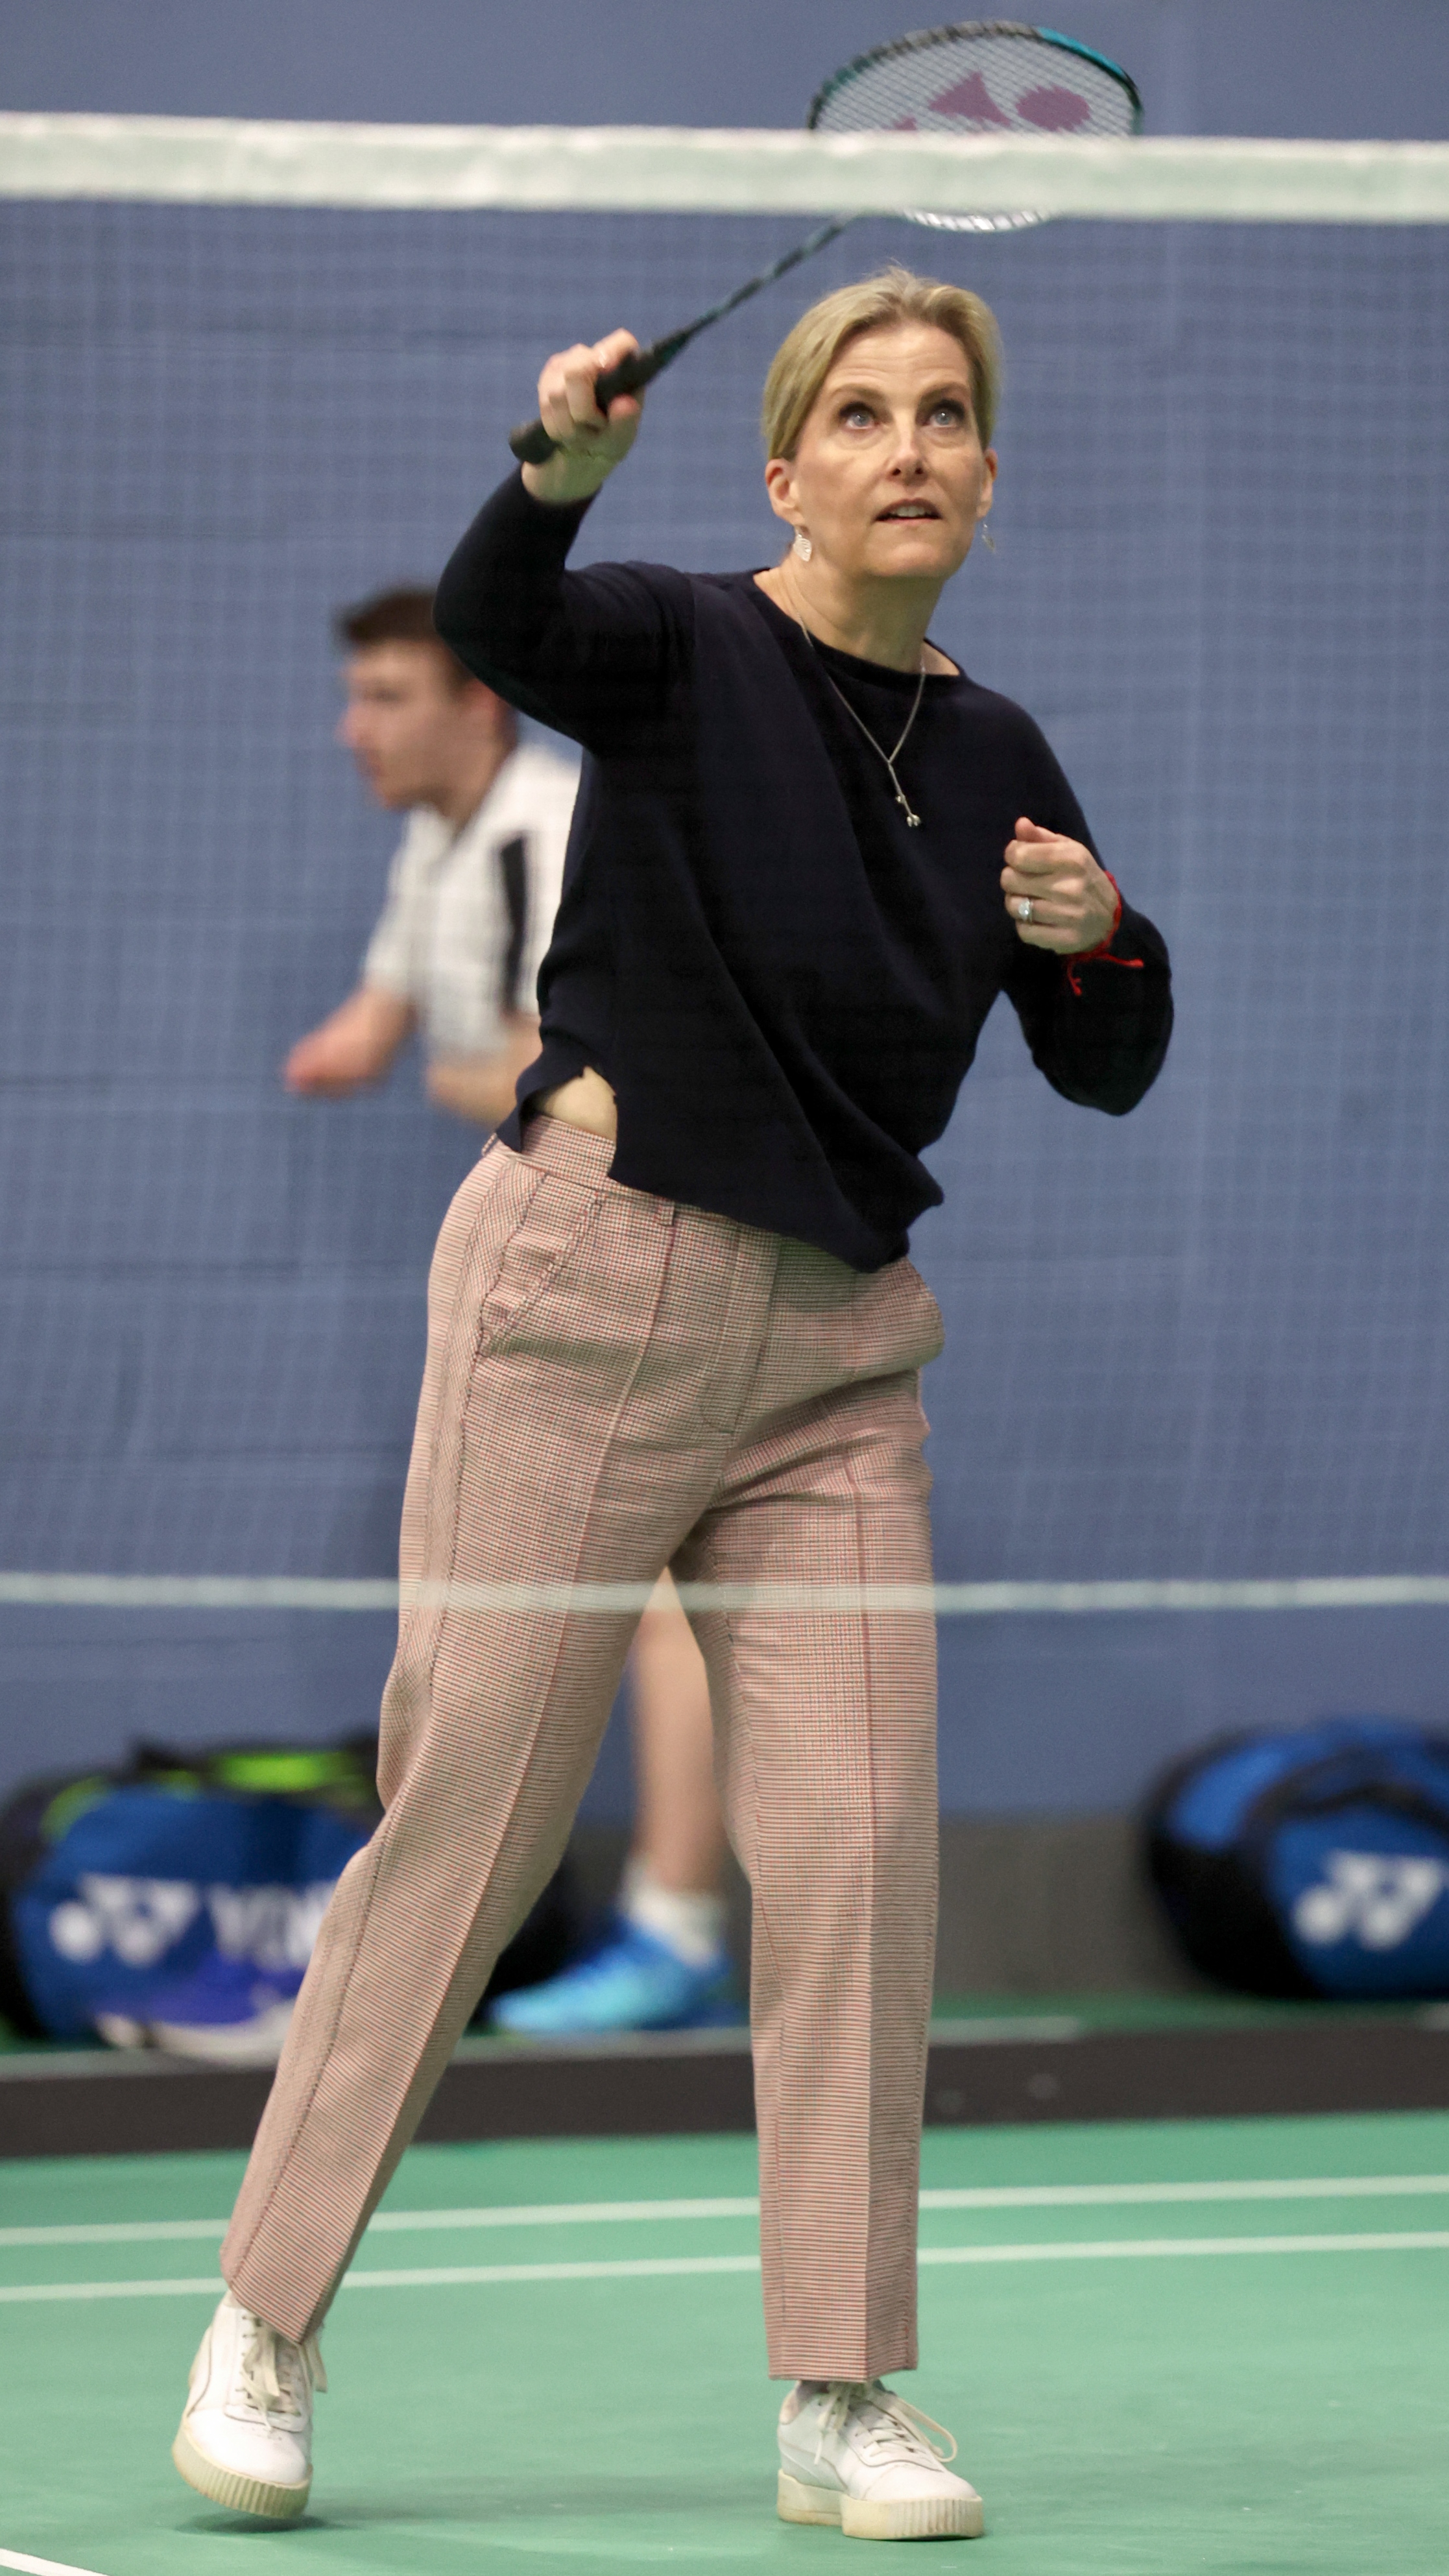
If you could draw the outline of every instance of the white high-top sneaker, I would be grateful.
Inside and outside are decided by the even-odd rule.
[[[956,2443],[944,2429],[881,2383],[801,2381],[786,2396],[779,2419],[778,2513],[789,2522],[839,2525],[844,2535],[879,2540],[905,2540],[947,2536],[980,2537],[984,2528],[982,2501],[972,2486],[950,2472],[945,2462],[956,2457]],[[939,2433],[950,2449],[943,2454],[927,2435]]]
[[[241,2512],[280,2521],[294,2519],[306,2509],[311,2483],[312,2394],[327,2384],[315,2335],[298,2345],[240,2306],[229,2291],[216,2311],[191,2369],[188,2400],[172,2450],[173,2462],[189,2484],[213,2501]]]

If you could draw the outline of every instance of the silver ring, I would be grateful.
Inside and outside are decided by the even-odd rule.
[[[1016,905],[1018,919],[1024,923],[1030,923],[1033,917],[1032,904],[1030,898],[1019,898]]]

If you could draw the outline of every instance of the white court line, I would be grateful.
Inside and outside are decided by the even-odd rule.
[[[678,1587],[685,1608],[853,1614],[934,1612],[937,1616],[1314,1610],[1449,1606],[1449,1575],[1396,1575],[1322,1578],[1198,1580],[1189,1578],[924,1584],[697,1584]],[[0,1572],[0,1604],[81,1608],[378,1612],[399,1607],[399,1585],[379,1579],[73,1574]],[[652,1598],[652,1583],[547,1584],[414,1582],[405,1587],[408,1604],[503,1612],[635,1614]]]
[[[934,2209],[1088,2207],[1420,2196],[1449,2194],[1449,2174],[1369,2177],[1326,2177],[1185,2182],[1029,2186],[923,2190],[919,2206]]]
[[[1215,2181],[923,2189],[918,2198],[921,2209],[984,2209],[1134,2206],[1449,2195],[1449,2175],[1400,2175],[1372,2177],[1325,2177]],[[664,2200],[512,2205],[378,2213],[367,2233],[471,2230],[570,2224],[648,2223],[759,2216],[759,2201],[752,2196]],[[21,2226],[0,2229],[0,2248],[220,2240],[230,2222],[225,2218],[144,2222],[106,2222]]]
[[[1343,2234],[1068,2241],[1027,2244],[919,2249],[918,2262],[923,2266],[1100,2259],[1117,2260],[1151,2257],[1371,2252],[1394,2250],[1449,2250],[1449,2230]]]
[[[197,2278],[81,2283],[50,2283],[0,2287],[0,2305],[66,2302],[76,2300],[165,2297],[207,2294],[215,2300],[226,2286],[219,2275]]]
[[[0,2549],[0,2567],[24,2572],[24,2576],[93,2576],[93,2572],[73,2567],[67,2564],[23,2553]]]
[[[927,2266],[1093,2259],[1126,2259],[1148,2256],[1409,2250],[1449,2250],[1449,2230],[1432,2231],[1388,2231],[1360,2234],[1097,2240],[918,2249],[918,2263]],[[420,2287],[436,2283],[462,2286],[521,2281],[579,2280],[758,2271],[758,2257],[744,2256],[680,2258],[352,2272],[342,2286],[364,2288]]]
[[[920,2248],[921,2267],[1150,2258],[1449,2250],[1449,2230],[1342,2234],[1064,2241]],[[757,2273],[760,2259],[752,2254],[718,2256],[633,2259],[349,2272],[341,2286],[348,2290],[442,2287]],[[219,2294],[223,2285],[218,2278],[51,2284],[0,2288],[0,2305]]]
[[[759,2204],[754,2196],[665,2200],[515,2205],[441,2210],[383,2212],[374,2216],[367,2232],[404,2232],[581,2223],[645,2222],[758,2216]],[[228,2218],[144,2222],[82,2223],[0,2229],[0,2247],[217,2240],[225,2234]]]
[[[225,2220],[197,2220],[18,2226],[0,2229],[0,2248],[32,2248],[46,2246],[116,2244],[149,2242],[220,2241],[230,2221]]]
[[[462,2286],[502,2283],[646,2278],[759,2272],[759,2256],[751,2254],[694,2257],[687,2256],[505,2265],[467,2266],[378,2271],[352,2270],[342,2286],[366,2289],[426,2287],[435,2283]]]

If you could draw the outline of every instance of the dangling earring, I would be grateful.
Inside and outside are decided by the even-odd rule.
[[[809,563],[813,554],[813,545],[808,533],[802,528],[796,528],[792,544],[792,552],[803,562]]]
[[[990,531],[989,517],[981,519],[978,523],[979,534],[987,549],[994,554],[996,550],[995,543]]]

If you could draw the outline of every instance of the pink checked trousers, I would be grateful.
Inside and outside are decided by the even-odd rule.
[[[682,1582],[924,1585],[931,1573],[918,1367],[941,1347],[940,1314],[908,1261],[868,1275],[801,1244],[610,1181],[611,1144],[545,1117],[531,1127],[521,1156],[493,1140],[448,1212],[431,1272],[428,1355],[401,1530],[403,1584],[649,1584],[667,1562]],[[771,2375],[860,2380],[914,2365],[917,2183],[936,1900],[934,1630],[923,1610],[829,1606],[705,1611],[694,1622],[708,1665],[725,1814],[754,1898],[752,2022],[761,2171],[764,2294]],[[381,1719],[382,1824],[344,1873],[325,1918],[223,2250],[224,2275],[243,2304],[296,2339],[317,2327],[503,1947],[556,1866],[591,1770],[638,1613],[495,1608],[406,1596]]]

